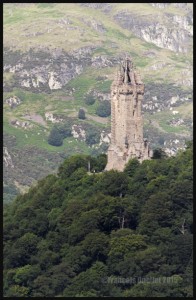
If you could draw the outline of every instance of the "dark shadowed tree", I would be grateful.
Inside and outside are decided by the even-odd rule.
[[[78,114],[78,118],[84,120],[86,118],[84,109],[80,108]]]

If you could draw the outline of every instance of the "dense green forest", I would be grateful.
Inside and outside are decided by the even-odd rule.
[[[79,155],[67,158],[59,168],[57,175],[50,175],[41,180],[24,195],[20,195],[10,204],[6,204],[4,208],[4,297],[11,297],[105,297],[109,296],[120,297],[192,297],[192,172],[192,143],[189,142],[185,151],[179,151],[175,157],[166,157],[158,150],[153,160],[144,160],[141,164],[135,159],[131,159],[123,172],[113,171],[103,172],[107,159],[105,155],[94,157]],[[90,160],[91,173],[87,172]]]

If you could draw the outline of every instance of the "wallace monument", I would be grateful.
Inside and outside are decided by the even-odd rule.
[[[126,58],[121,65],[111,86],[111,142],[108,151],[108,161],[105,170],[109,170],[114,169],[119,171],[123,171],[126,164],[132,158],[136,158],[141,162],[144,160],[150,159],[152,155],[152,151],[149,150],[149,144],[147,140],[143,138],[143,120],[141,112],[141,108],[144,92],[144,85],[138,72],[133,67],[132,59]]]

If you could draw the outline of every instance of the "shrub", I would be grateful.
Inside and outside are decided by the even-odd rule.
[[[100,136],[100,132],[97,128],[97,127],[91,125],[87,127],[86,132],[86,143],[89,145],[97,144],[99,142]]]
[[[85,98],[85,104],[89,105],[93,105],[95,103],[96,99],[91,95],[87,95]]]
[[[67,122],[63,124],[55,124],[50,133],[48,138],[48,142],[50,145],[57,146],[61,146],[63,143],[63,139],[71,136],[71,125],[72,125],[70,121]]]
[[[109,101],[105,100],[104,101],[103,100],[97,108],[96,113],[96,114],[101,117],[107,117],[111,115],[111,106]]]
[[[48,138],[48,143],[53,146],[61,146],[63,143],[63,135],[61,134],[56,126],[54,126],[51,131]]]
[[[63,138],[70,137],[71,135],[71,128],[72,124],[69,122],[65,122],[67,123],[61,124],[57,126],[58,130],[63,137]]]
[[[78,118],[81,119],[85,119],[86,117],[85,118],[85,113],[84,109],[80,108],[78,114]]]
[[[153,157],[151,158],[156,159],[166,158],[167,156],[167,155],[163,149],[159,148],[158,148],[154,150],[153,153]]]
[[[140,164],[137,158],[132,158],[134,159],[130,159],[126,165],[124,171],[128,176],[132,177],[135,173],[139,167]]]

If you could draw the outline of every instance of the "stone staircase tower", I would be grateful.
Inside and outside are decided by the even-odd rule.
[[[141,112],[141,108],[144,92],[144,85],[141,80],[139,73],[133,68],[132,59],[126,58],[120,67],[111,86],[111,143],[108,149],[108,161],[105,170],[117,169],[115,170],[123,171],[126,164],[131,158],[136,158],[141,162],[152,157],[152,153],[149,149],[149,145],[147,139],[143,139],[143,120]]]

